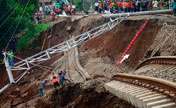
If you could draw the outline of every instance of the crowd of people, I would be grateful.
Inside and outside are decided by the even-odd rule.
[[[61,7],[55,6],[53,9],[53,11],[56,15],[61,14],[62,14],[63,11],[65,11],[67,15],[75,15],[76,13],[76,5],[72,4],[67,4],[69,5],[62,5]]]
[[[133,12],[148,11],[149,6],[149,4],[151,8],[149,9],[155,10],[167,8],[168,9],[172,7],[174,15],[176,15],[176,0],[166,0],[164,3],[163,0],[152,0],[152,2],[149,1],[151,0],[117,0],[113,1],[109,0],[107,0],[103,2],[99,1],[100,2],[95,2],[94,7],[95,5],[95,13],[114,13],[129,12]],[[75,15],[76,13],[76,5],[74,4],[66,4],[62,3],[58,5],[60,6],[46,6],[45,9],[46,15],[51,15],[52,17],[52,21],[54,21],[56,16],[63,13],[64,12],[68,15]],[[41,6],[39,7],[39,11],[35,16],[36,24],[38,24],[41,19],[41,17],[39,17],[43,14],[43,10]],[[84,11],[85,15],[86,14],[90,13],[88,11]]]
[[[117,0],[113,1],[115,2],[108,0],[103,2],[98,1],[100,2],[95,2],[94,7],[95,5],[95,12],[98,13],[115,13],[128,12],[132,12],[147,11],[150,3],[150,0],[132,0],[134,1],[128,0],[123,0],[125,1]],[[172,5],[174,10],[175,8],[175,0],[173,0],[173,3],[170,2],[170,0],[165,1],[167,2],[162,2],[162,0],[158,1],[159,0],[153,0],[151,3],[152,10],[163,9],[164,9],[164,7],[169,9]]]
[[[51,15],[52,19],[52,21],[54,21],[56,16],[60,14],[63,14],[64,11],[66,14],[67,15],[75,15],[76,13],[76,5],[72,4],[66,4],[68,5],[64,4],[60,4],[59,6],[45,6],[45,11],[46,15]],[[42,18],[41,17],[44,13],[43,14],[43,9],[41,5],[39,8],[39,11],[36,13],[35,14],[34,21],[35,19],[36,24],[39,24],[39,22]]]
[[[64,81],[67,81],[69,85],[71,82],[70,80],[65,78],[67,72],[65,71],[67,70],[62,70],[64,71],[61,71],[57,74],[54,73],[54,71],[51,75],[51,79],[50,79],[54,87],[54,88],[58,88],[63,86]],[[43,90],[46,86],[46,84],[47,80],[41,81],[39,78],[38,81],[36,84],[38,88],[40,98],[41,97],[44,95]]]

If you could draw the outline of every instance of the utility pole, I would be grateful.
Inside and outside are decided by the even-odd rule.
[[[3,52],[4,56],[4,62],[6,67],[6,71],[7,71],[9,77],[10,83],[15,83],[12,73],[10,68],[11,68],[9,65],[8,58],[5,52]]]
[[[42,3],[42,7],[43,11],[44,19],[46,19],[46,15],[45,8],[45,0],[43,0]]]

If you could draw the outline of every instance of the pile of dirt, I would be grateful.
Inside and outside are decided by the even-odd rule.
[[[172,25],[163,25],[163,26],[160,31],[156,37],[154,42],[148,50],[146,54],[147,57],[160,56],[176,56],[176,48],[175,50],[176,44],[176,23],[175,26],[173,22]]]
[[[135,67],[141,59],[143,59],[145,54],[147,50],[152,44],[155,39],[156,36],[162,25],[161,21],[155,20],[150,20],[146,27],[141,34],[138,39],[129,51],[130,57],[121,64],[120,64],[118,68],[114,66],[116,62],[120,57],[121,55],[125,50],[135,35],[140,29],[143,24],[144,24],[145,20],[125,20],[112,30],[93,39],[84,44],[79,47],[80,52],[80,61],[83,67],[91,74],[101,74],[105,76],[110,77],[114,74],[119,72],[122,73],[130,73],[133,71],[133,67]]]
[[[108,56],[111,60],[113,64],[114,64],[121,55],[123,52],[127,47],[135,35],[139,30],[145,21],[146,20],[125,20],[112,30],[111,31],[100,36],[94,39],[89,41],[85,44],[81,46],[80,47],[80,51],[86,52],[84,51],[89,50],[89,58],[88,56],[84,63],[91,57],[95,58],[98,57],[103,57]],[[157,20],[150,20],[146,27],[142,33],[129,52],[130,56],[128,60],[124,63],[127,64],[129,66],[135,66],[138,62],[140,60],[144,57],[143,56],[148,48],[150,47],[154,40],[162,24]]]
[[[38,108],[45,108],[43,107],[52,108],[60,107],[67,108],[89,108],[98,108],[96,107],[105,108],[134,108],[131,105],[120,99],[105,91],[104,86],[103,88],[104,83],[109,81],[103,78],[96,78],[98,79],[91,80],[85,83],[81,84],[78,83],[73,85],[66,86],[62,88],[54,90],[51,94],[50,98],[48,100],[42,101],[42,99],[37,102],[39,103],[35,106]]]

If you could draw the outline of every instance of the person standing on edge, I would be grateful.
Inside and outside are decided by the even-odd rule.
[[[133,3],[133,11],[136,12],[136,0],[134,0]]]
[[[52,16],[52,22],[56,21],[55,20],[55,13],[53,11]]]
[[[140,12],[141,2],[138,0],[136,2],[136,8],[137,12]]]
[[[173,8],[173,15],[176,16],[176,0],[173,0],[172,4]]]
[[[120,12],[118,10],[118,6],[117,2],[114,2],[114,5],[113,5],[115,9],[115,13],[116,13]]]
[[[10,59],[10,65],[13,66],[14,64],[14,54],[12,50],[8,53],[8,55]]]
[[[134,7],[133,2],[130,2],[131,10],[129,11],[134,12]]]
[[[118,5],[119,11],[118,9],[119,13],[122,11],[122,2],[120,0],[118,1]]]
[[[51,12],[51,7],[48,7],[48,13],[50,16]]]
[[[37,12],[37,26],[39,24],[40,18],[40,16]]]
[[[48,15],[48,7],[46,5],[45,10],[46,15]]]
[[[98,13],[98,7],[99,3],[97,2],[95,2],[94,6],[95,4],[95,13]]]
[[[153,8],[155,10],[159,9],[158,8],[158,2],[159,1],[155,0],[152,2]]]
[[[76,13],[76,5],[73,4],[72,7],[74,16]]]
[[[42,14],[43,10],[43,9],[40,5],[39,10],[40,14]]]
[[[103,12],[102,11],[102,4],[103,3],[99,2],[99,13]]]
[[[111,12],[112,14],[114,10],[113,9],[113,5],[114,5],[112,1],[109,5],[110,14]]]
[[[37,85],[39,91],[39,95],[41,98],[44,94],[43,93],[43,83],[42,80],[41,82],[39,78],[38,81],[36,85]]]

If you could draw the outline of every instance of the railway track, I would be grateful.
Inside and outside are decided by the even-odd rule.
[[[176,108],[176,84],[172,82],[161,79],[143,76],[134,75],[126,74],[117,74],[112,77],[113,82],[112,80],[111,82],[105,84],[105,86],[106,90],[107,90],[120,98],[129,102],[135,107],[140,108]]]
[[[86,70],[82,68],[82,67],[79,62],[78,53],[78,52],[77,48],[75,48],[73,49],[74,61],[74,66],[76,69],[81,75],[84,79],[85,82],[86,80],[90,79],[90,77],[88,73],[87,71],[86,73]]]
[[[79,62],[78,55],[78,53],[77,48],[74,48],[68,52],[69,70],[71,78],[74,82],[83,82],[89,79],[90,79],[90,78],[89,74],[84,70],[86,69],[83,69]]]
[[[141,63],[138,65],[137,64],[136,70],[144,66],[144,65],[153,64],[161,64],[174,65],[176,66],[176,56],[160,56],[156,57],[153,57],[145,60]]]

